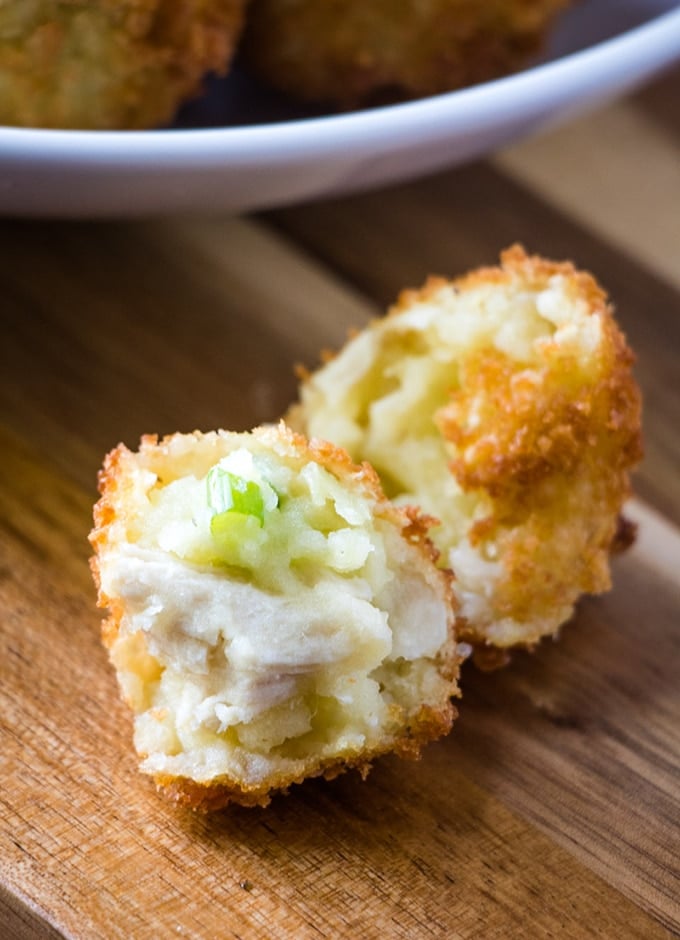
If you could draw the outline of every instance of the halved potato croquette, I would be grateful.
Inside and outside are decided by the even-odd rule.
[[[560,629],[582,594],[602,592],[610,587],[609,557],[620,530],[620,511],[629,492],[629,470],[641,457],[641,400],[632,371],[633,357],[603,292],[592,277],[567,263],[552,263],[515,247],[503,253],[501,267],[480,269],[453,281],[431,278],[421,290],[403,292],[391,313],[351,339],[338,355],[303,381],[300,403],[289,414],[290,424],[308,435],[322,434],[375,468],[387,495],[399,504],[412,504],[441,521],[429,533],[441,553],[441,564],[452,567],[460,610],[460,635],[481,650],[533,644]]]
[[[453,720],[459,661],[450,577],[436,566],[434,549],[426,537],[427,521],[414,510],[397,509],[385,499],[372,468],[353,464],[345,451],[319,441],[309,442],[282,425],[242,434],[218,432],[143,439],[137,454],[120,445],[108,458],[100,478],[101,498],[95,509],[93,568],[101,605],[111,611],[103,633],[124,696],[135,714],[135,743],[144,773],[149,773],[170,797],[192,806],[215,809],[231,801],[247,805],[266,804],[273,793],[312,776],[332,777],[352,766],[365,774],[374,758],[387,752],[416,757],[423,744],[448,732]]]

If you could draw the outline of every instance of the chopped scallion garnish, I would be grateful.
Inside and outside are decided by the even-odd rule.
[[[261,487],[255,481],[247,479],[215,465],[209,472],[207,476],[207,494],[208,504],[217,516],[229,512],[234,512],[255,517],[259,520],[260,526],[264,524],[265,501]]]

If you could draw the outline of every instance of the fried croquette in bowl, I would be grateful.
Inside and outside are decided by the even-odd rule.
[[[421,290],[404,291],[389,314],[352,338],[340,353],[303,381],[299,403],[289,413],[290,424],[308,435],[322,434],[350,452],[354,460],[372,463],[388,496],[399,504],[412,504],[441,521],[429,533],[441,553],[441,562],[451,567],[460,604],[459,634],[475,646],[481,662],[486,648],[492,661],[505,648],[531,645],[560,629],[582,594],[603,592],[610,587],[609,552],[619,543],[621,509],[630,492],[629,471],[641,458],[641,399],[632,371],[633,357],[605,295],[592,276],[570,265],[529,256],[518,245],[503,253],[500,268],[482,268],[456,280],[430,279]]]
[[[203,77],[209,72],[225,73],[242,27],[246,0],[4,0],[0,5],[0,124],[41,128],[86,129],[140,129],[158,126],[171,120],[180,104],[200,91]]]
[[[365,775],[373,759],[388,752],[415,758],[424,744],[450,731],[461,649],[456,642],[450,576],[435,564],[436,552],[426,536],[428,521],[415,511],[395,507],[385,499],[373,469],[353,464],[345,452],[323,441],[307,441],[281,424],[244,433],[214,432],[143,438],[137,454],[121,445],[108,456],[100,476],[101,498],[95,509],[93,572],[99,587],[99,604],[111,612],[102,632],[124,696],[135,715],[134,737],[142,768],[172,799],[196,808],[216,809],[227,804],[266,805],[272,794],[313,776],[333,777],[352,766]]]
[[[244,36],[244,58],[252,70],[270,84],[301,100],[333,103],[344,108],[437,94],[498,77],[521,67],[536,53],[554,16],[572,0],[360,0],[253,0]]]

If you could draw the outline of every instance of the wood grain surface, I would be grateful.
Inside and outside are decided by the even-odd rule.
[[[680,934],[680,149],[680,70],[591,118],[471,166],[384,191],[245,218],[94,223],[0,222],[0,938],[414,938],[654,938]],[[645,395],[646,458],[636,478],[638,542],[615,562],[613,592],[584,600],[560,639],[490,675],[466,667],[459,719],[450,738],[429,747],[419,763],[382,759],[364,783],[353,773],[331,782],[309,781],[263,810],[232,809],[208,818],[166,804],[136,769],[129,718],[101,644],[86,544],[98,468],[105,452],[121,440],[134,446],[142,433],[226,427],[241,430],[278,416],[295,395],[294,363],[315,364],[321,349],[339,345],[348,330],[379,314],[403,286],[416,286],[430,273],[453,275],[495,259],[500,249],[517,239],[536,251],[587,266],[610,291],[638,358],[637,372]]]

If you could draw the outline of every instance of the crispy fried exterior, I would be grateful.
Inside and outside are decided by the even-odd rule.
[[[618,548],[624,525],[619,522],[623,503],[630,494],[629,470],[642,458],[640,392],[632,373],[633,355],[615,321],[605,294],[590,274],[566,265],[528,257],[517,248],[503,254],[501,269],[480,270],[457,282],[458,290],[467,290],[480,281],[496,281],[500,288],[512,277],[521,277],[529,286],[548,282],[555,274],[568,278],[570,292],[586,301],[591,315],[603,323],[596,379],[580,382],[578,364],[548,348],[538,385],[531,376],[524,380],[516,366],[500,354],[486,350],[465,363],[462,384],[436,416],[442,435],[455,446],[456,455],[449,467],[464,491],[482,489],[492,498],[493,512],[470,527],[470,541],[481,547],[493,540],[504,560],[505,575],[495,589],[494,608],[499,619],[510,616],[527,624],[553,609],[570,607],[578,594],[604,592],[610,588],[609,554]],[[488,640],[471,625],[469,639],[477,644]],[[422,289],[423,300],[437,290],[436,282]],[[540,638],[540,633],[523,638],[529,646]],[[399,304],[410,304],[408,293]]]
[[[497,77],[521,67],[538,49],[551,19],[571,0],[380,0],[254,0],[244,38],[245,57],[252,68],[269,83],[303,100],[330,102],[346,107],[417,97],[443,92]]]
[[[333,359],[301,384],[301,403],[291,410],[289,422],[308,433],[317,433],[320,422],[334,420],[332,400],[338,403],[338,442],[346,445],[355,459],[373,459],[391,498],[411,499],[414,491],[399,489],[400,471],[395,458],[417,422],[441,435],[439,464],[424,463],[439,489],[421,478],[416,487],[421,494],[439,493],[440,503],[423,508],[449,522],[431,535],[459,578],[458,590],[468,598],[462,605],[461,636],[476,647],[478,661],[490,668],[507,660],[503,650],[516,645],[529,647],[561,627],[581,594],[605,592],[610,586],[609,556],[632,542],[634,531],[621,517],[622,506],[630,492],[629,471],[641,458],[641,397],[632,372],[633,355],[617,325],[606,296],[591,275],[571,265],[529,256],[517,245],[503,253],[500,267],[482,268],[452,282],[432,277],[421,290],[403,292],[389,315],[355,338]],[[502,333],[459,350],[449,367],[451,379],[434,393],[426,390],[427,377],[444,358],[442,338],[427,349],[424,330],[419,336],[416,315],[437,313],[452,337],[458,321],[468,331],[472,318],[456,321],[457,300],[480,292],[487,309],[512,294],[521,305],[529,295],[559,304],[554,335],[534,340],[530,359],[509,355],[503,344],[516,328],[511,304],[496,329]],[[383,383],[391,381],[402,353],[419,359],[423,385],[420,414],[390,433],[394,449],[382,464],[370,450],[371,408],[385,393]],[[417,474],[416,438],[408,457]],[[448,473],[457,483],[454,492],[443,480]],[[451,504],[442,502],[444,492],[451,492]]]
[[[248,807],[267,807],[275,794],[287,795],[291,786],[302,783],[307,779],[321,778],[330,781],[349,771],[357,771],[363,780],[367,779],[375,760],[390,753],[407,760],[420,760],[423,746],[445,735],[450,731],[457,714],[456,708],[450,703],[437,710],[423,707],[410,723],[408,730],[398,742],[386,743],[381,747],[372,749],[369,754],[338,758],[319,763],[312,769],[292,775],[273,775],[261,786],[252,788],[232,782],[216,780],[204,784],[186,777],[158,774],[153,778],[157,788],[163,797],[176,804],[203,813],[218,811],[232,804]]]
[[[356,465],[345,451],[323,440],[308,440],[281,422],[278,427],[264,426],[246,435],[218,432],[168,435],[159,441],[154,435],[143,436],[136,454],[121,444],[108,454],[99,475],[100,498],[94,508],[94,526],[89,538],[95,552],[89,563],[98,592],[97,605],[110,613],[102,625],[102,639],[119,671],[120,665],[114,654],[128,615],[125,602],[102,588],[102,568],[123,549],[133,528],[138,524],[138,502],[140,471],[180,476],[191,471],[194,447],[214,452],[216,460],[225,452],[224,441],[237,442],[248,436],[260,444],[273,448],[284,458],[317,462],[349,487],[375,503],[375,515],[395,527],[412,548],[412,564],[441,597],[444,611],[448,609],[448,637],[437,657],[437,668],[444,691],[436,705],[424,703],[405,717],[399,708],[390,704],[390,720],[401,726],[398,734],[386,733],[379,743],[369,748],[353,749],[322,760],[311,756],[302,766],[273,773],[251,785],[226,774],[207,780],[160,772],[152,774],[159,791],[173,802],[202,811],[214,811],[234,802],[244,806],[267,806],[274,793],[286,793],[291,785],[312,777],[331,779],[348,770],[356,768],[365,779],[375,758],[389,752],[408,759],[418,759],[423,745],[449,732],[457,712],[450,699],[459,695],[457,682],[461,660],[468,651],[458,643],[455,633],[455,603],[450,574],[437,568],[438,553],[426,534],[433,521],[414,509],[396,507],[384,497],[378,476],[369,464]],[[141,681],[153,685],[163,669],[149,652],[141,630],[127,655]],[[121,693],[134,712],[140,713],[121,683]]]
[[[170,120],[179,104],[199,91],[202,78],[208,72],[225,72],[241,30],[246,0],[5,0],[0,6],[0,120],[2,124],[47,128],[134,129],[157,126]]]

